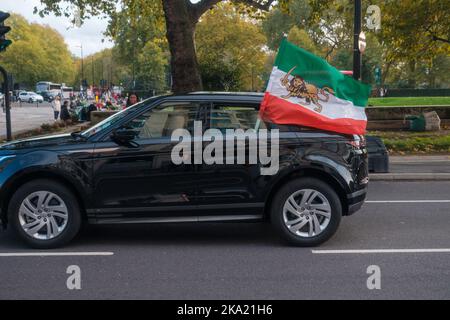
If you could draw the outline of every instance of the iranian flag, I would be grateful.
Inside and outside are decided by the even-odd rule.
[[[367,123],[365,110],[371,90],[370,86],[357,81],[350,77],[345,75],[322,59],[307,51],[296,46],[284,39],[280,47],[260,110],[260,115],[263,120],[279,124],[299,125],[346,134],[365,134]]]

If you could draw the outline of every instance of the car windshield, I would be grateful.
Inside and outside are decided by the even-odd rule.
[[[85,138],[88,138],[100,132],[109,128],[120,121],[122,119],[126,117],[137,110],[143,105],[147,104],[152,101],[157,99],[159,97],[155,97],[148,99],[134,105],[115,114],[100,122],[94,126],[79,134]]]

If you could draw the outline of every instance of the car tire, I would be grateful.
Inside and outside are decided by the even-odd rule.
[[[276,194],[273,200],[271,210],[271,221],[276,230],[283,239],[292,245],[302,247],[312,247],[321,245],[331,238],[336,232],[340,224],[342,213],[342,205],[340,199],[335,191],[327,184],[319,179],[311,178],[301,178],[289,182],[280,189]]]
[[[56,181],[44,179],[40,179],[26,183],[17,190],[12,197],[8,208],[9,220],[16,235],[30,247],[38,249],[51,249],[64,246],[74,238],[80,230],[82,222],[80,208],[77,200],[73,193],[64,185]]]

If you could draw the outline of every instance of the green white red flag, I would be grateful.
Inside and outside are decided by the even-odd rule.
[[[260,109],[260,115],[263,120],[279,124],[298,125],[347,134],[365,134],[367,123],[367,119],[365,111],[371,91],[371,87],[343,74],[324,60],[305,50],[296,46],[284,39],[280,47],[270,78],[263,102]]]

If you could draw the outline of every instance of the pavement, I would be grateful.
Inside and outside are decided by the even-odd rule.
[[[422,181],[426,180],[445,181],[450,181],[450,155],[437,155],[433,156],[390,156],[390,173],[386,174],[371,174],[370,177],[372,181],[393,181],[397,180],[401,181],[408,180]]]
[[[344,218],[338,232],[329,242],[318,248],[297,248],[286,246],[281,242],[268,224],[259,223],[191,224],[104,226],[87,226],[71,245],[63,249],[45,252],[29,250],[16,240],[9,230],[0,232],[0,299],[263,299],[450,299],[450,182],[371,182],[368,201],[361,211],[350,217]],[[81,290],[67,289],[68,266],[79,266],[81,273]],[[381,290],[369,290],[367,284],[372,266],[379,267]]]

